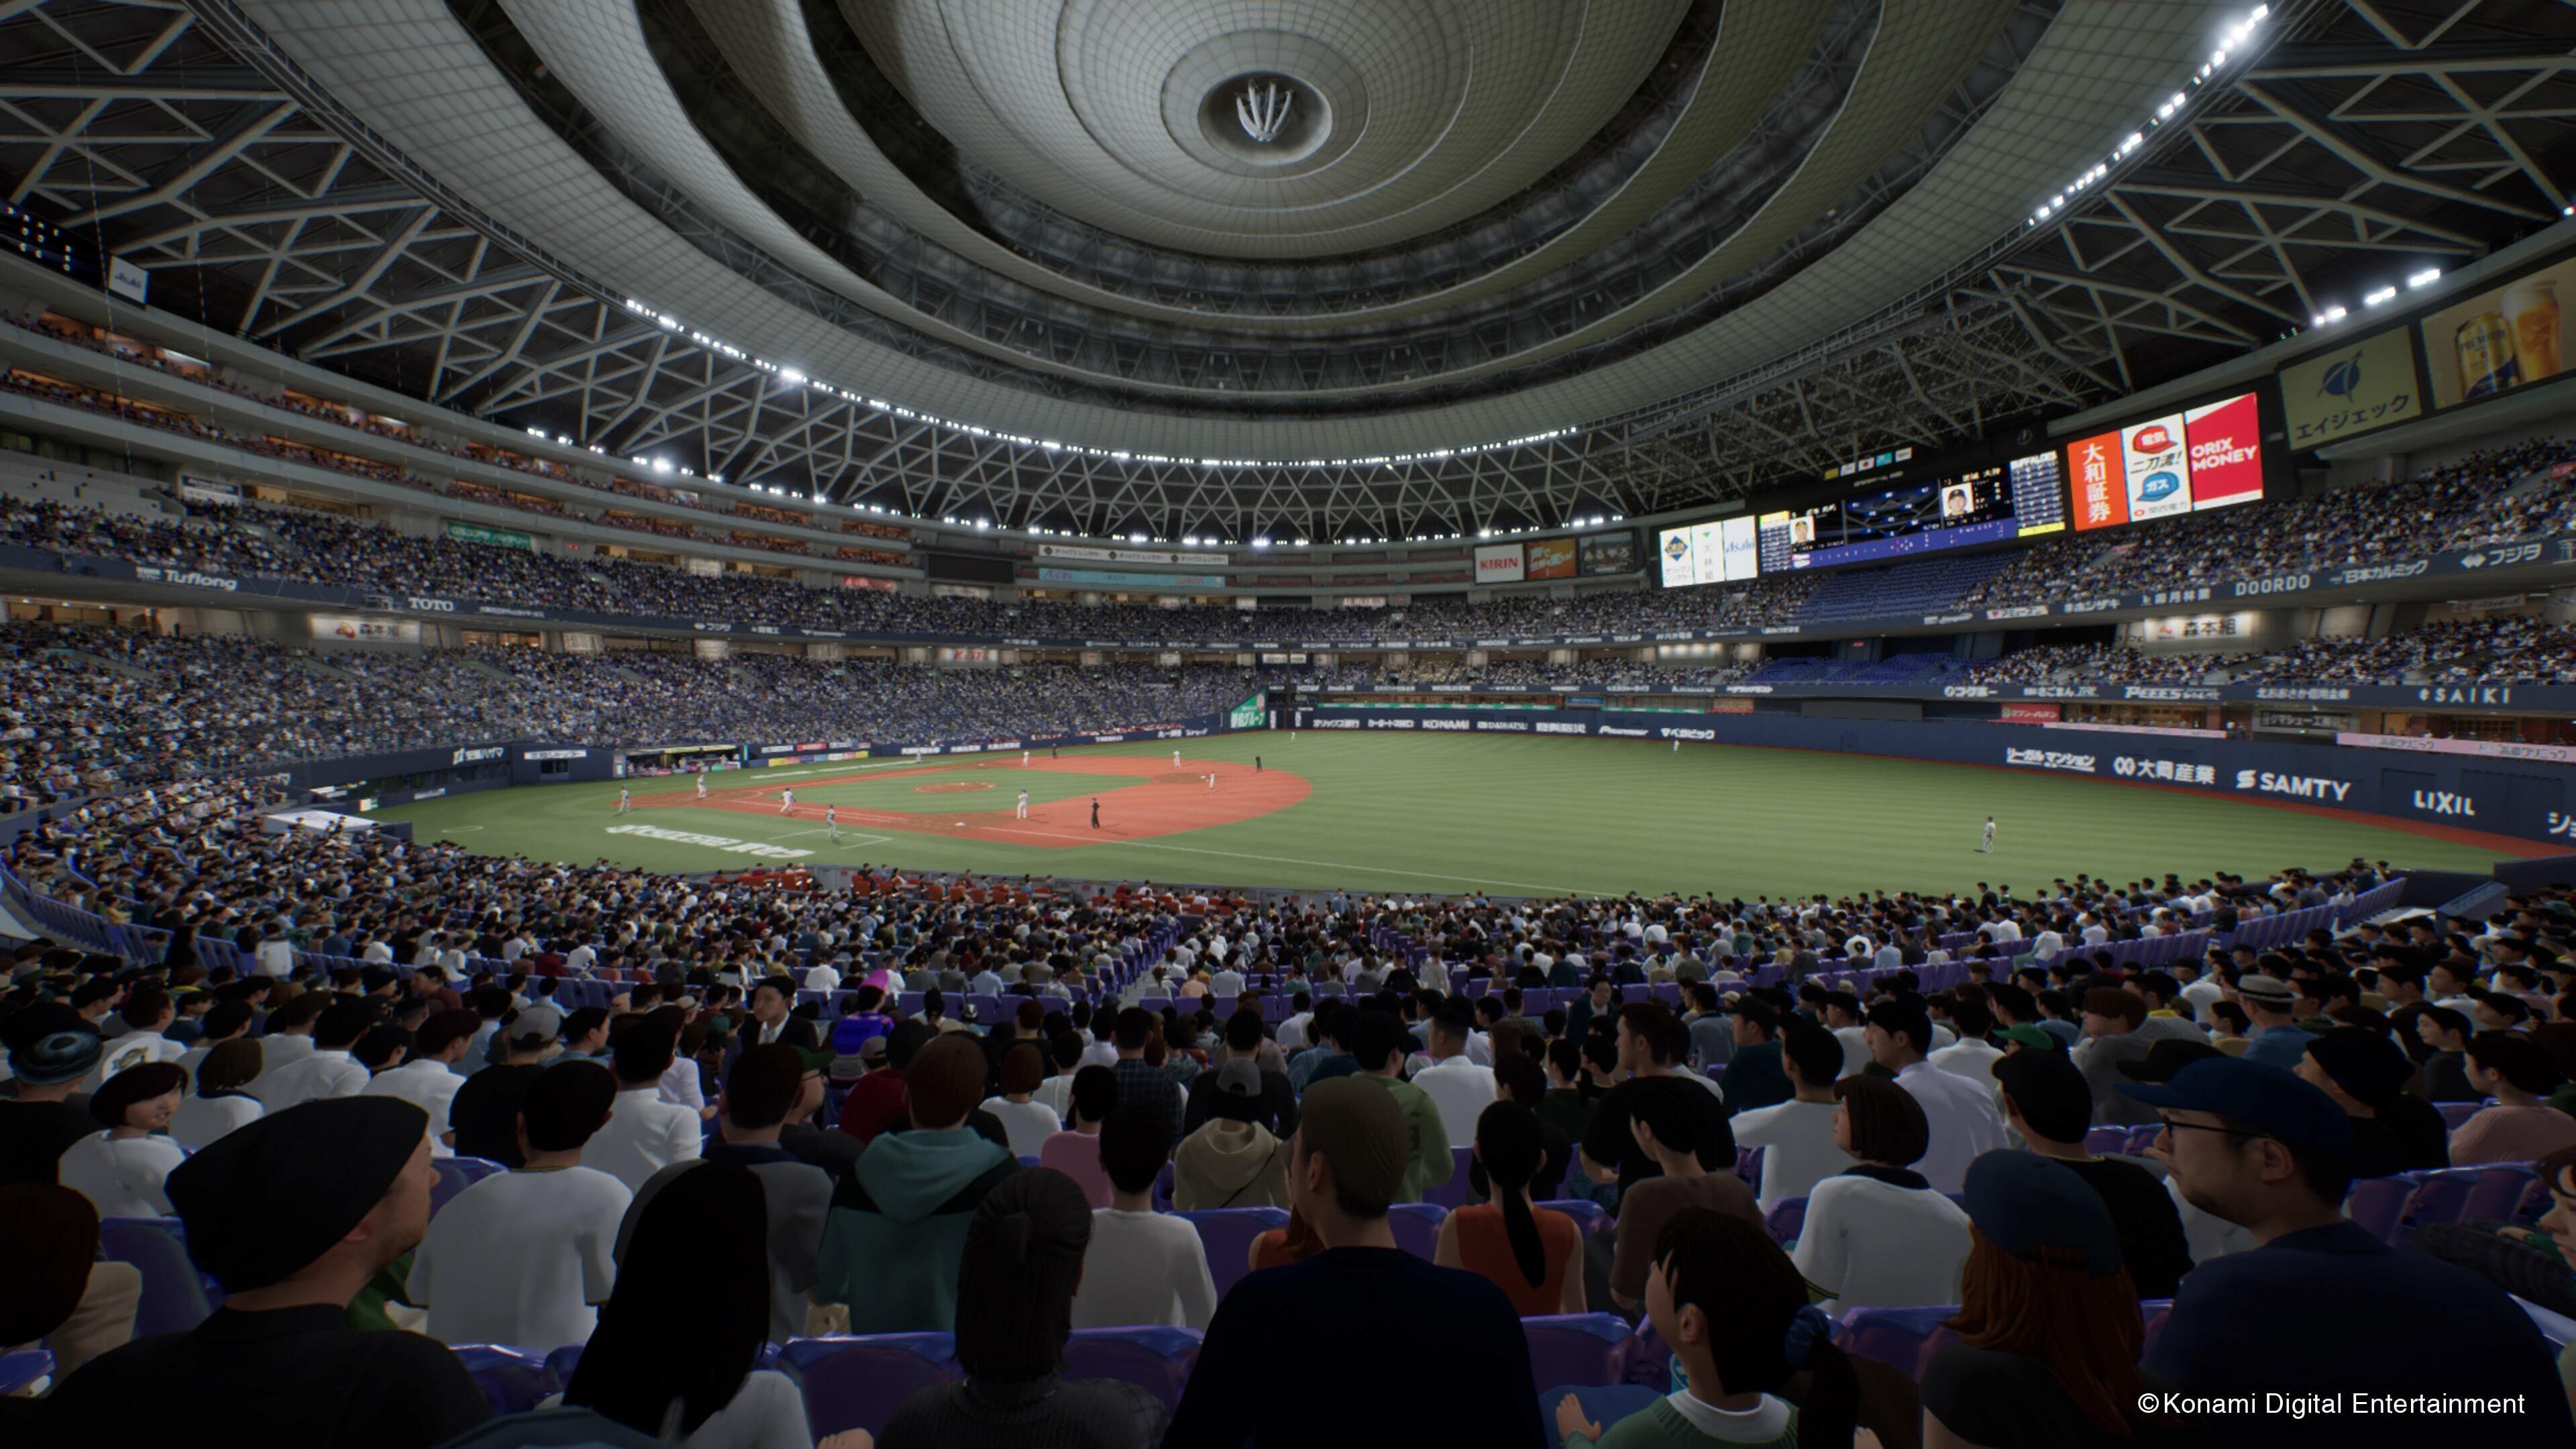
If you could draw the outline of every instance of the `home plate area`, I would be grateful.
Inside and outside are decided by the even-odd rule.
[[[828,807],[836,807],[839,826],[1060,849],[1150,839],[1244,821],[1294,806],[1312,792],[1311,782],[1289,770],[1255,771],[1238,762],[1184,759],[1176,769],[1167,758],[1102,756],[1073,759],[946,761],[906,768],[804,778],[792,784],[744,784],[715,789],[699,800],[693,781],[679,788],[635,794],[634,807],[714,809],[780,819],[784,793],[793,790],[796,800],[785,815],[820,823]],[[1016,815],[1018,792],[1031,792],[1028,817]],[[1093,800],[1099,804],[1099,824],[1092,826]]]

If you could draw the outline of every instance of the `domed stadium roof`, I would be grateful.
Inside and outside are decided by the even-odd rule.
[[[1893,443],[1940,444],[2154,381],[2301,326],[2344,268],[2467,255],[2558,211],[2565,23],[2522,7],[2293,0],[2211,57],[2251,9],[2078,0],[263,0],[159,8],[39,0],[0,24],[22,105],[61,133],[2,142],[27,195],[154,271],[155,301],[482,416],[735,478],[1077,532],[1410,536],[1689,506]],[[78,135],[145,114],[169,134],[133,158]]]

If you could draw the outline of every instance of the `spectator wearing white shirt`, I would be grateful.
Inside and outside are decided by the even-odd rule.
[[[1982,1000],[1961,999],[1950,1008],[1950,1016],[1957,1033],[1957,1039],[1952,1045],[1936,1048],[1926,1058],[1934,1067],[1966,1078],[1990,1089],[1994,1086],[1993,1065],[2004,1053],[1985,1040],[1993,1027],[1993,1013]]]
[[[1793,1258],[1802,1275],[1830,1296],[1820,1306],[1830,1315],[1852,1308],[1944,1305],[1956,1302],[1971,1243],[1968,1214],[1910,1166],[1924,1153],[1929,1123],[1919,1100],[1899,1086],[1873,1077],[1850,1077],[1837,1084],[1836,1142],[1855,1159],[1855,1166],[1818,1182],[1811,1191]]]
[[[1040,1154],[1047,1138],[1063,1130],[1062,1113],[1034,1100],[1035,1093],[1045,1080],[1043,1049],[1034,1041],[1023,1041],[1011,1046],[1004,1056],[998,1075],[999,1094],[984,1100],[980,1107],[1002,1124],[1011,1152],[1016,1156],[1034,1158]]]
[[[169,1216],[173,1209],[164,1187],[165,1177],[185,1160],[187,1153],[164,1133],[181,1101],[187,1079],[175,1062],[159,1062],[133,1067],[111,1079],[90,1099],[89,1112],[104,1130],[70,1145],[57,1162],[57,1181],[89,1198],[101,1218]]]
[[[1782,1064],[1795,1093],[1793,1100],[1736,1114],[1732,1124],[1737,1147],[1763,1149],[1757,1204],[1766,1213],[1782,1200],[1808,1196],[1816,1183],[1852,1167],[1853,1159],[1837,1139],[1835,1085],[1843,1064],[1840,1044],[1820,1027],[1794,1020],[1782,1032]]]
[[[202,1063],[215,1047],[228,1040],[246,1039],[254,1016],[248,1001],[228,1000],[217,1003],[199,1019],[199,1035],[177,1060],[193,1081]]]
[[[252,1090],[269,1113],[281,1111],[311,1099],[357,1095],[366,1085],[372,1074],[352,1057],[351,1048],[376,1023],[374,1004],[350,999],[327,1007],[316,1022],[311,1037],[313,1049],[285,1067],[266,1070]]]
[[[299,994],[269,1014],[264,1032],[259,1036],[263,1062],[262,1077],[254,1081],[249,1090],[266,1101],[262,1088],[279,1072],[310,1054],[314,1047],[313,1032],[318,1018],[334,1001],[328,993],[316,991]]]
[[[1981,1153],[2009,1146],[1992,1088],[1931,1065],[1925,1055],[1933,1036],[1928,1016],[1918,999],[1884,1000],[1870,1010],[1867,1036],[1875,1061],[1897,1074],[1897,1085],[1917,1099],[1928,1122],[1928,1146],[1919,1156],[1922,1174],[1939,1194],[1961,1191],[1968,1163]]]
[[[467,1051],[480,1023],[473,1011],[439,1011],[425,1020],[414,1035],[409,1058],[372,1076],[359,1095],[392,1097],[418,1106],[426,1114],[433,1156],[451,1156],[449,1108],[465,1079],[453,1069]]]
[[[524,1165],[509,1172],[486,1177],[461,1191],[441,1210],[414,1256],[405,1294],[428,1309],[426,1333],[446,1343],[505,1343],[543,1350],[588,1341],[597,1323],[597,1306],[608,1298],[615,1281],[614,1243],[632,1194],[616,1177],[579,1165],[583,1148],[610,1116],[618,1090],[613,1073],[596,1063],[573,1061],[545,1069],[528,1087],[515,1123]]]
[[[184,1097],[173,1112],[169,1128],[171,1140],[191,1154],[264,1114],[261,1103],[242,1089],[259,1073],[260,1053],[256,1042],[237,1038],[220,1045],[206,1057],[194,1077],[194,1090]]]
[[[294,961],[294,947],[285,939],[280,926],[272,924],[263,930],[263,937],[255,953],[258,972],[273,979],[283,980],[293,975]]]
[[[1859,998],[1853,992],[1837,990],[1826,995],[1820,1016],[1824,1025],[1842,1045],[1845,1055],[1842,1076],[1861,1072],[1871,1060],[1871,1050],[1866,1036],[1863,1010]]]
[[[167,992],[155,984],[136,987],[116,1009],[116,1014],[129,1029],[109,1042],[94,1070],[79,1089],[84,1092],[95,1092],[106,1080],[131,1067],[157,1061],[177,1061],[186,1055],[186,1046],[163,1035],[176,1019],[175,1005]]]
[[[832,963],[819,962],[806,970],[801,984],[803,990],[828,993],[839,990],[842,976]]]
[[[1165,1324],[1204,1331],[1215,1309],[1216,1296],[1202,1241],[1188,1220],[1153,1211],[1151,1191],[1169,1156],[1168,1123],[1158,1110],[1144,1103],[1127,1103],[1111,1113],[1098,1134],[1100,1160],[1112,1188],[1111,1205],[1096,1209],[1081,1280],[1071,1307],[1074,1328]]]
[[[676,1040],[658,1020],[646,1020],[627,1028],[612,1050],[617,1089],[610,1118],[581,1148],[580,1164],[613,1176],[632,1194],[664,1167],[700,1156],[703,1137],[700,1117],[689,1109],[660,1100],[659,1081],[674,1059]]]
[[[1444,1007],[1431,1022],[1429,1048],[1433,1063],[1415,1074],[1411,1083],[1427,1095],[1438,1110],[1451,1148],[1473,1146],[1478,1117],[1496,1098],[1495,1074],[1490,1067],[1474,1064],[1466,1054],[1470,1028],[1466,1015]]]
[[[1059,1125],[1053,1130],[1062,1131],[1062,1122],[1070,1115],[1072,1081],[1083,1061],[1084,1045],[1078,1034],[1066,1029],[1049,1040],[1045,1049],[1052,1071],[1031,1091],[1031,1100],[1054,1113]]]

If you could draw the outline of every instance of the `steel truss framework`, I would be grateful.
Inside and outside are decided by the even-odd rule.
[[[1999,241],[1899,308],[1748,375],[1536,445],[1381,467],[1155,465],[1013,444],[874,410],[787,382],[636,318],[603,289],[449,196],[321,97],[282,81],[229,0],[0,0],[0,181],[11,198],[152,270],[155,305],[441,405],[723,475],[926,516],[1154,537],[1394,538],[1557,523],[1598,512],[1641,514],[1724,499],[1888,445],[1938,446],[2118,395],[2267,342],[2424,265],[2452,265],[2557,218],[2568,201],[2576,105],[2576,12],[2535,0],[2316,0],[2277,6],[2269,45],[2048,222]]]

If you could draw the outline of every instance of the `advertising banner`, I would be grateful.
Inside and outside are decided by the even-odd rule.
[[[2136,522],[2190,511],[2192,501],[2187,479],[2183,416],[2179,412],[2122,428],[2122,460],[2126,478],[2126,502],[2129,521]]]
[[[2318,447],[2338,439],[2418,417],[2424,409],[2417,373],[2413,332],[2405,326],[2396,326],[2279,370],[2278,377],[2289,444],[2294,450]]]
[[[1218,553],[1115,549],[1073,545],[1041,544],[1036,549],[1038,557],[1096,562],[1171,565],[1208,564],[1224,564],[1228,556]]]
[[[1476,584],[1491,585],[1522,581],[1525,577],[1523,545],[1515,543],[1507,545],[1479,545],[1474,551]]]
[[[513,530],[500,529],[448,519],[444,525],[447,536],[457,541],[512,548],[530,552],[536,551],[535,540],[529,533]]]
[[[1578,572],[1576,539],[1559,538],[1533,542],[1527,545],[1525,577],[1532,580],[1573,578]]]
[[[2423,318],[2418,324],[2428,365],[2430,395],[2434,408],[2447,408],[2559,376],[2569,342],[2562,296],[2576,296],[2576,258],[2534,271],[2507,285],[2472,296]]]
[[[2080,531],[2120,525],[2129,521],[2121,454],[2121,435],[2110,431],[2068,445],[2068,470],[2072,480],[2073,526]]]
[[[2007,722],[2038,723],[2055,723],[2061,719],[2062,706],[2055,703],[2033,703],[2007,702],[2000,706],[2000,719]]]
[[[2259,500],[2263,490],[2263,467],[2260,449],[2260,428],[2256,395],[2249,393],[2187,411],[2184,428],[2188,459],[2188,490],[2194,512]]]
[[[1637,568],[1636,533],[1622,529],[1616,532],[1586,536],[1580,542],[1582,572],[1587,575],[1610,575],[1634,572]],[[1533,566],[1531,577],[1542,577]]]
[[[1152,574],[1042,567],[1038,571],[1040,580],[1045,582],[1100,586],[1209,588],[1221,589],[1227,585],[1223,575]]]

